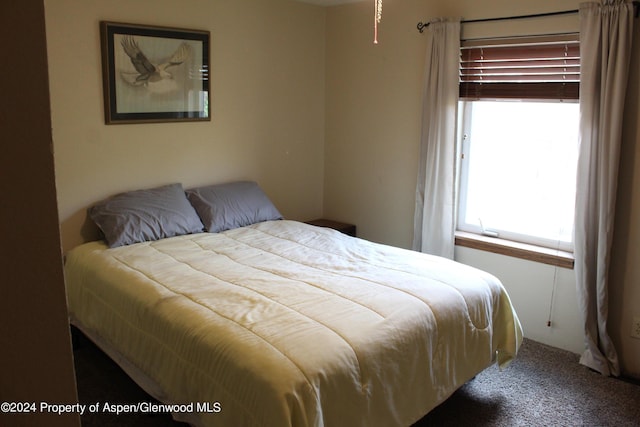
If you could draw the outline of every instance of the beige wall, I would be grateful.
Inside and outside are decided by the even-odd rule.
[[[0,138],[2,142],[0,194],[0,225],[1,245],[0,266],[3,275],[0,281],[0,402],[33,402],[37,404],[35,413],[0,413],[0,426],[80,426],[78,413],[63,415],[40,412],[40,401],[53,404],[76,403],[77,399],[70,335],[67,315],[57,212],[48,89],[44,9],[42,0],[3,3],[0,15],[0,44],[2,53],[14,64],[1,72],[0,87]]]
[[[414,197],[419,149],[422,76],[424,65],[425,36],[416,31],[416,22],[442,16],[456,16],[472,19],[577,9],[580,0],[530,0],[515,2],[508,0],[455,0],[426,2],[422,0],[385,0],[378,45],[373,45],[371,2],[350,4],[329,9],[327,16],[327,67],[324,216],[356,223],[361,237],[403,247],[411,247],[413,227]],[[509,291],[523,323],[526,337],[579,353],[583,347],[573,271],[561,269],[464,248],[456,248],[456,259],[491,272],[501,279]],[[640,315],[640,266],[637,262],[640,243],[638,187],[640,183],[638,168],[639,145],[638,114],[638,49],[634,49],[635,57],[627,112],[614,263],[612,273],[611,326],[626,372],[640,377],[640,341],[629,337],[631,317]],[[463,25],[463,38],[574,31],[578,29],[577,15],[563,17]],[[550,315],[553,327],[545,326]]]
[[[640,317],[640,141],[640,21],[636,18],[631,71],[625,110],[616,218],[610,282],[615,291],[611,294],[610,313],[612,335],[623,364],[635,377],[640,378],[640,339],[630,338],[631,326],[634,317]]]
[[[322,214],[324,121],[324,45],[325,9],[288,0],[189,0],[178,2],[170,0],[45,0],[56,176],[63,247],[67,250],[87,239],[95,238],[95,230],[85,223],[86,208],[96,201],[118,192],[179,181],[186,187],[239,179],[257,180],[287,218],[307,220]],[[101,20],[209,30],[211,35],[212,122],[114,125],[104,125],[99,27]]]

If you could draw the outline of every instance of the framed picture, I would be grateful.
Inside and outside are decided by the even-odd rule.
[[[111,124],[151,122],[194,121],[210,120],[209,40],[211,34],[207,31],[191,30],[128,24],[101,21],[101,38],[104,96],[105,122]]]

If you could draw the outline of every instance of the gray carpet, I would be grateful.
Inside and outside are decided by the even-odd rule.
[[[442,404],[418,422],[412,427],[444,426],[640,426],[640,385],[617,379],[603,377],[578,364],[576,355],[525,339],[518,358],[507,369],[500,371],[495,367],[489,368],[467,383]],[[98,402],[123,403],[147,402],[153,400],[139,388],[106,356],[91,343],[74,332],[74,341],[78,344],[74,351],[79,397],[81,403],[89,404]],[[98,412],[82,415],[82,425],[86,427],[97,426],[187,426],[173,421],[168,415],[128,414],[117,415]]]
[[[487,369],[463,386],[446,401],[418,422],[413,427],[437,426],[640,426],[640,385],[634,382],[603,376],[579,364],[577,355],[526,339],[517,358],[506,370],[500,371],[494,366]]]

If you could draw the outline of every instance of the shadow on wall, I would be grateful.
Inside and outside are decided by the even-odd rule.
[[[86,209],[81,209],[60,223],[60,229],[62,241],[63,252],[66,252],[78,245],[84,243],[91,241],[100,240],[102,237],[100,231],[93,221],[88,217]],[[80,230],[79,236],[78,234],[78,230]]]

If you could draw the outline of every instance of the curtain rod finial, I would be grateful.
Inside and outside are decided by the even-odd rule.
[[[425,23],[421,22],[418,22],[417,27],[418,31],[421,33],[423,33],[425,28],[429,26],[429,22]]]

